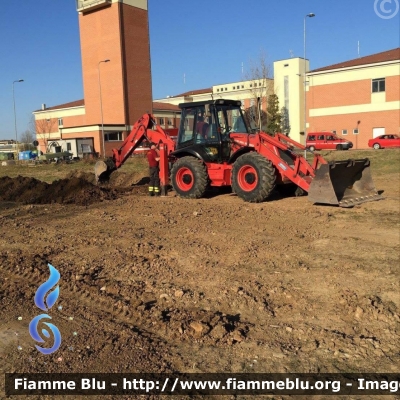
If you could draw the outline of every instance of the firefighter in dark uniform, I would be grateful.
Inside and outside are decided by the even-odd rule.
[[[159,162],[160,158],[155,144],[152,144],[150,150],[147,154],[147,158],[149,166],[150,179],[149,188],[149,195],[152,196],[156,195],[157,197],[161,194],[160,190],[159,167]]]

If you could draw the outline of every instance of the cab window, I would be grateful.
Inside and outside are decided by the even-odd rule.
[[[222,135],[226,135],[231,132],[249,133],[247,126],[243,117],[243,114],[238,106],[222,105],[218,105],[216,108],[219,128]]]
[[[319,135],[317,138],[317,140],[325,140],[325,135]]]
[[[178,139],[178,143],[187,143],[193,140],[195,131],[195,124],[197,109],[195,108],[182,109],[182,116]]]
[[[309,141],[315,141],[315,135],[310,135],[308,138]]]
[[[215,120],[214,113],[210,111],[210,107],[206,110],[204,106],[200,106],[202,107],[198,107],[196,122],[196,143],[218,141],[218,137],[216,128],[216,124]]]

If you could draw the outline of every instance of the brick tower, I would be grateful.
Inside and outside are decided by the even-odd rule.
[[[101,125],[101,108],[102,108],[104,126],[127,126],[126,131],[144,112],[152,112],[152,97],[150,51],[148,19],[148,7],[147,0],[76,0],[79,18],[83,81],[85,105],[85,125]],[[100,62],[108,59],[111,61],[106,63]],[[102,100],[100,103],[100,87]],[[106,153],[109,153],[107,145]]]

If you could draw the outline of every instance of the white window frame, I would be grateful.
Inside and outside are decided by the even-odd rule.
[[[342,129],[342,134],[343,136],[348,135],[348,130],[346,129]]]
[[[358,135],[359,133],[359,129],[353,129],[353,133],[354,135]]]

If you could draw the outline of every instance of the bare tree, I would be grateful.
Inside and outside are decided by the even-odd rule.
[[[261,111],[267,109],[268,96],[274,93],[274,86],[272,65],[267,62],[267,57],[265,51],[261,50],[257,60],[250,60],[249,65],[249,69],[245,76],[246,80],[250,81],[250,91],[252,99],[251,104],[256,107],[256,111],[255,116],[259,129],[262,130],[266,127],[267,122],[265,118],[266,114]],[[254,112],[250,113],[254,115]]]
[[[36,134],[37,139],[43,141],[46,147],[46,152],[49,152],[49,143],[51,140],[51,133],[53,133],[56,125],[56,120],[54,119],[48,118],[35,120],[34,116],[31,122],[31,132]]]
[[[260,131],[266,131],[267,125],[267,114],[264,110],[260,110],[257,105],[253,105],[248,108],[244,110],[244,117],[248,126],[249,126],[252,131],[253,132]],[[259,123],[261,117],[261,129]]]
[[[31,150],[35,149],[35,145],[34,147],[33,142],[35,139],[35,137],[33,133],[28,129],[20,135],[20,141],[21,145],[20,146],[23,150],[23,151],[27,150]]]

